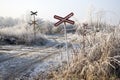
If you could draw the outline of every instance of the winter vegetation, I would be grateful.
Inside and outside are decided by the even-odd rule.
[[[79,50],[81,51],[78,53],[74,52],[73,55],[74,53],[73,57],[72,62],[65,66],[61,69],[61,68],[50,73],[50,76],[49,74],[48,79],[55,80],[119,80],[120,76],[120,44],[120,26],[111,27],[106,25],[107,29],[106,30],[104,29],[97,31],[92,31],[91,33],[87,33],[83,34],[81,31],[81,29],[77,31],[79,37],[77,39],[79,40],[75,40],[79,43],[83,45],[82,46]],[[88,24],[88,27],[92,26],[91,25],[89,26]],[[96,27],[100,27],[102,26],[98,26]],[[91,24],[93,25],[95,24]],[[83,27],[82,25],[81,27]]]
[[[21,21],[18,19],[14,19],[10,17],[0,17],[0,28],[9,27],[11,27],[16,25]]]
[[[1,24],[0,25],[1,25],[0,34],[0,42],[1,40],[0,44],[23,44],[27,45],[34,44],[34,42],[38,41],[36,42],[39,42],[35,44],[44,44],[47,42],[47,39],[45,39],[44,35],[51,35],[58,34],[62,34],[64,33],[63,29],[63,25],[62,25],[58,27],[54,27],[53,23],[49,21],[45,21],[41,19],[37,19],[37,25],[35,27],[35,34],[36,32],[35,38],[37,39],[34,39],[34,34],[33,25],[30,24],[30,21],[32,20],[22,20],[18,19],[17,21],[15,18],[15,20],[11,18],[6,18],[4,22],[4,18],[1,18],[1,20],[3,20]],[[68,24],[67,29],[71,29],[67,31],[70,32],[72,31],[75,32],[74,30],[77,29],[73,26],[71,25],[69,25]]]

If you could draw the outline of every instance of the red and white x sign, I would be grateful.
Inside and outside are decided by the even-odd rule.
[[[64,18],[56,15],[55,14],[54,18],[60,20],[59,22],[58,20],[58,22],[53,25],[56,26],[57,26],[64,22],[71,23],[69,24],[74,24],[75,22],[71,20],[68,19],[74,15],[74,13],[72,12],[65,17]]]

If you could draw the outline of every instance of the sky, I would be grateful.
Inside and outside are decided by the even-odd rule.
[[[55,19],[53,17],[54,15],[58,15],[63,17],[70,13],[71,12],[75,13],[74,14],[74,17],[71,19],[75,19],[80,20],[82,21],[87,19],[89,15],[90,10],[92,13],[93,14],[97,14],[94,12],[100,11],[104,11],[107,16],[107,17],[111,18],[107,20],[110,20],[112,23],[112,21],[116,21],[117,19],[117,22],[120,18],[120,14],[119,16],[120,10],[120,0],[0,0],[0,16],[7,17],[19,18],[22,17],[27,14],[31,11],[38,11],[38,17],[39,17],[46,20],[55,21]]]

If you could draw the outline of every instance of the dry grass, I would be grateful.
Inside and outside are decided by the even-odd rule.
[[[70,63],[69,67],[67,64],[64,68],[60,69],[57,71],[52,72],[48,78],[48,80],[80,80],[116,80],[120,78],[120,35],[119,28],[115,28],[114,31],[108,34],[109,33],[100,33],[102,34],[98,36],[99,33],[96,33],[95,40],[95,42],[92,42],[93,46],[85,48],[85,53],[81,47],[80,51],[80,55],[75,56],[74,54],[74,60]],[[83,55],[87,53],[87,56],[85,56]],[[89,39],[88,41],[90,41]]]

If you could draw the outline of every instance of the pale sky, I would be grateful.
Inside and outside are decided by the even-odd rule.
[[[88,12],[90,8],[93,8],[93,11],[103,10],[109,12],[106,14],[111,14],[110,18],[111,16],[112,20],[113,18],[117,20],[119,18],[120,20],[119,12],[120,14],[120,0],[0,0],[0,16],[7,17],[12,17],[17,18],[27,14],[28,12],[32,10],[33,11],[38,11],[38,16],[41,18],[53,21],[54,20],[53,16],[56,14],[57,15],[63,16],[63,17],[70,13],[71,12],[73,12],[75,14],[74,17],[75,18],[82,20],[86,18],[87,18]]]

